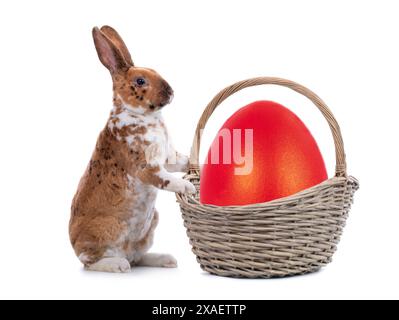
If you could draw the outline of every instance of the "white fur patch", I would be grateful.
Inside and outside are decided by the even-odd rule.
[[[87,267],[87,270],[94,271],[104,272],[121,273],[127,273],[131,271],[131,269],[129,261],[124,258],[116,257],[107,257],[109,258],[104,258],[93,264]]]
[[[136,118],[131,116],[128,111],[123,111],[115,116],[115,117],[117,120],[115,123],[116,127],[119,129],[121,129],[123,127],[132,125],[136,125],[138,122]]]
[[[110,248],[105,251],[103,255],[103,257],[114,257],[125,258],[125,255],[123,251],[118,248],[114,247],[116,248]],[[122,234],[120,238],[121,238],[127,235],[126,234]]]
[[[149,230],[153,219],[154,215],[155,202],[157,194],[157,189],[153,186],[144,184],[137,178],[127,175],[127,177],[129,184],[129,188],[127,197],[134,197],[134,202],[132,205],[134,206],[134,210],[132,210],[132,216],[128,220],[127,230],[127,234],[121,235],[125,238],[120,240],[124,241],[127,238],[133,241],[137,241],[145,237]]]
[[[187,180],[174,177],[174,176],[169,173],[162,167],[161,167],[160,171],[156,174],[159,178],[163,180],[163,181],[168,180],[169,182],[165,189],[174,192],[179,193],[190,194],[194,194],[196,191],[195,187],[192,183]]]
[[[81,253],[78,258],[83,264],[85,264],[89,262],[90,260],[88,256],[89,255],[84,254],[86,253]]]
[[[126,140],[129,145],[131,145],[135,139],[135,136],[131,135],[128,136],[124,138],[126,139]]]
[[[129,182],[129,188],[134,186],[134,179],[131,175],[127,174],[128,184]]]
[[[126,126],[141,126],[146,128],[147,132],[144,134],[136,134],[125,137],[128,144],[131,145],[137,138],[150,143],[149,155],[146,159],[152,159],[151,165],[155,162],[163,164],[166,161],[168,153],[168,149],[171,144],[168,137],[164,124],[162,116],[160,111],[156,112],[152,112],[148,114],[144,114],[145,110],[142,106],[133,107],[128,104],[124,103],[122,99],[118,97],[122,102],[122,112],[116,113],[114,109],[107,126],[112,130],[116,127],[117,129],[121,129]],[[117,139],[121,140],[120,136],[116,134]],[[154,154],[154,148],[158,151]]]

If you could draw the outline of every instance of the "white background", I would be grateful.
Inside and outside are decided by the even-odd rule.
[[[130,299],[183,298],[250,298],[259,299],[298,298],[399,298],[398,255],[399,232],[398,191],[398,91],[399,57],[398,36],[399,25],[397,1],[170,1],[16,1],[0,1],[0,103],[1,113],[0,136],[0,298],[126,298]],[[176,147],[188,154],[196,123],[204,107],[219,90],[236,81],[255,76],[280,76],[300,82],[320,95],[330,106],[340,123],[345,141],[349,173],[357,177],[361,184],[334,262],[317,274],[278,280],[242,280],[214,277],[201,271],[190,249],[174,194],[160,193],[157,205],[162,217],[153,251],[173,253],[179,261],[179,269],[165,270],[140,268],[127,275],[98,274],[83,271],[70,246],[68,235],[69,207],[80,177],[88,162],[98,134],[105,124],[111,105],[111,82],[108,72],[99,62],[91,39],[91,27],[110,24],[123,34],[137,66],[153,67],[166,78],[175,90],[175,101],[163,111]],[[289,107],[305,121],[318,141],[332,176],[334,167],[333,144],[327,125],[310,102],[287,89],[263,87],[247,90],[224,102],[207,127],[202,157],[215,133],[225,119],[241,106],[259,99],[275,100]]]

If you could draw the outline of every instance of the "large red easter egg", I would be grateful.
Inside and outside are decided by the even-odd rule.
[[[210,204],[222,206],[231,205],[242,205],[265,202],[290,195],[318,184],[327,179],[325,164],[317,144],[311,133],[300,119],[292,112],[280,104],[269,101],[258,101],[241,108],[226,121],[213,142],[201,171],[200,190],[200,202],[204,204]]]

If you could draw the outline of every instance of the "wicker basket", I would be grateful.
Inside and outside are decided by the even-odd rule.
[[[330,110],[318,96],[308,89],[294,82],[280,78],[262,77],[242,81],[225,88],[208,104],[197,125],[190,158],[190,170],[185,177],[197,187],[197,194],[193,196],[176,194],[183,215],[184,223],[193,250],[202,269],[216,275],[223,276],[254,278],[266,278],[296,275],[315,271],[329,263],[339,241],[353,200],[353,194],[359,187],[356,179],[347,175],[344,149],[340,128]],[[288,87],[309,98],[320,110],[328,122],[334,139],[336,156],[336,168],[334,177],[318,185],[291,196],[263,203],[241,206],[224,206],[204,205],[199,203],[199,185],[200,175],[198,162],[200,143],[200,132],[217,106],[232,94],[244,88],[263,84],[270,84]]]

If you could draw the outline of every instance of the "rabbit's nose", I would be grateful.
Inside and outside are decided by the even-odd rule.
[[[169,95],[173,96],[174,92],[172,88],[168,85],[167,89],[166,90]]]
[[[174,97],[173,89],[169,95],[169,103],[171,103]]]
[[[173,90],[169,84],[165,81],[163,83],[163,91],[169,95],[173,95]]]

